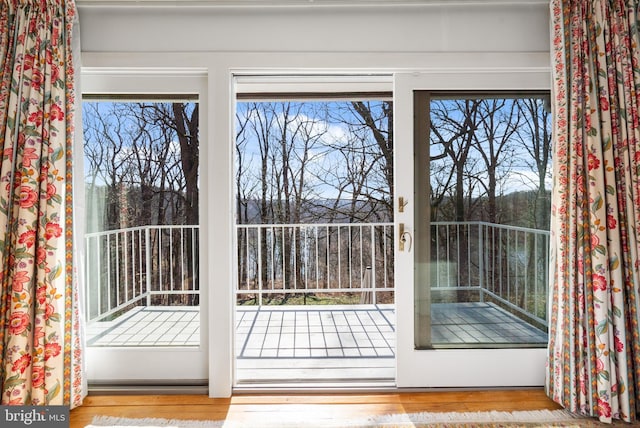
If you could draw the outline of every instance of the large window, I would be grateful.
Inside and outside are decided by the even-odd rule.
[[[198,215],[198,98],[182,97],[178,98],[146,99],[132,97],[128,99],[86,97],[83,106],[83,115],[86,211],[86,266],[88,290],[86,306],[90,346],[199,346]]]
[[[484,94],[422,93],[418,100],[428,137],[418,141],[416,151],[425,154],[420,164],[417,191],[426,203],[418,219],[427,238],[417,252],[429,262],[429,278],[423,278],[418,287],[428,289],[428,307],[418,305],[419,315],[428,314],[428,322],[419,323],[418,347],[472,347],[545,346],[547,342],[547,299],[551,156],[550,114],[546,94]]]

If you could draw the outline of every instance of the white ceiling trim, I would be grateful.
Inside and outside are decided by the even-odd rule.
[[[234,73],[235,89],[236,93],[324,93],[338,93],[345,92],[354,93],[393,92],[393,78],[391,74],[381,75],[334,75],[330,74],[320,75],[258,75]]]

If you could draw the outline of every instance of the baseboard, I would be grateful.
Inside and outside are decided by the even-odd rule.
[[[89,395],[208,395],[208,386],[207,382],[199,381],[191,382],[169,383],[146,382],[142,383],[118,382],[111,382],[89,383],[88,388]]]

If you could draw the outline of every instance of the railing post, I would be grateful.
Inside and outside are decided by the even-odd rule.
[[[375,226],[371,224],[370,229],[371,255],[370,270],[372,293],[372,302],[375,306],[377,303],[376,290],[375,259],[375,241],[376,237],[375,232]]]
[[[151,306],[151,293],[150,295],[151,289],[151,253],[150,246],[151,248],[150,232],[150,228],[145,226],[145,253],[146,275],[146,287],[147,285],[146,294],[146,301],[147,307]]]
[[[258,252],[257,258],[258,274],[257,295],[258,293],[258,306],[262,306],[262,293],[263,285],[262,280],[263,276],[262,267],[262,236],[263,228],[259,225],[257,229],[258,240],[257,244]],[[247,241],[248,239],[248,228],[247,230]]]
[[[486,252],[482,250],[486,247],[484,247],[484,236],[483,231],[484,229],[483,224],[479,223],[478,226],[478,245],[479,252],[478,250],[479,256],[479,275],[480,297],[480,302],[484,302],[484,274],[485,276],[484,267],[484,260]]]
[[[90,242],[90,238],[85,236],[85,282],[86,292],[84,297],[85,303],[85,321],[91,321],[91,297],[94,292],[93,285],[95,282],[92,276],[92,266],[90,254],[91,249]],[[98,313],[99,316],[99,310]]]

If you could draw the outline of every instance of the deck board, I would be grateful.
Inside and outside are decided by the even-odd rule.
[[[520,344],[547,344],[547,333],[527,323],[492,303],[482,302],[474,302],[472,303],[437,303],[432,305],[432,341],[436,344],[442,345],[463,344],[482,344],[491,345]]]
[[[299,358],[347,357],[351,358],[368,357],[386,357],[393,358],[395,354],[395,323],[393,305],[367,305],[362,307],[346,306],[317,307],[300,306],[278,307],[262,307],[258,309],[241,307],[237,308],[236,341],[236,354],[238,358]]]
[[[393,382],[395,375],[395,315],[393,305],[362,305],[355,306],[262,306],[257,310],[253,307],[237,307],[236,312],[236,380],[239,385],[247,384],[320,382],[331,383],[364,381],[369,382]]]

